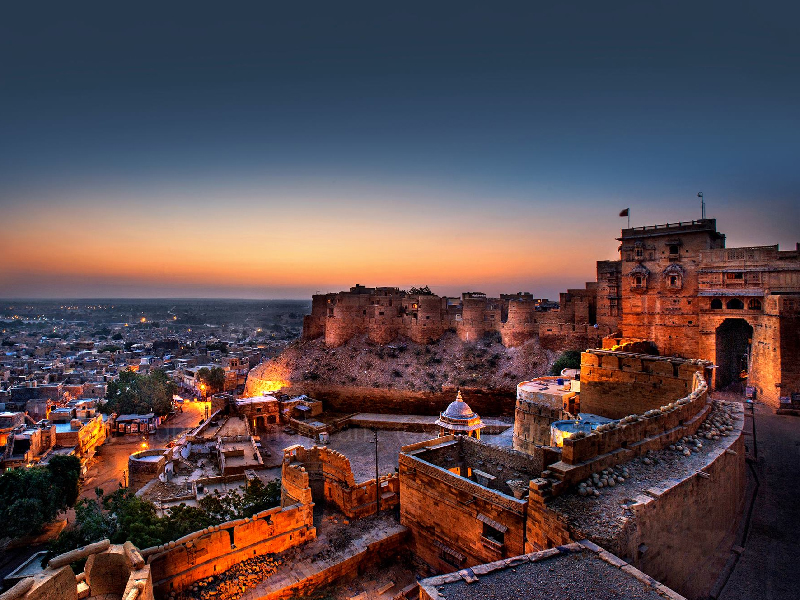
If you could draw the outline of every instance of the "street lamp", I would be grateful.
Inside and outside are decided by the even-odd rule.
[[[378,451],[378,431],[375,427],[372,431],[374,435],[375,455],[375,468],[376,498],[376,515],[379,514],[380,508],[380,485],[379,474]]]

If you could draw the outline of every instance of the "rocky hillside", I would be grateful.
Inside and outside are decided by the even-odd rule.
[[[328,349],[321,339],[293,343],[277,357],[261,364],[249,373],[246,394],[256,394],[269,390],[273,383],[296,384],[366,387],[415,392],[439,392],[443,387],[464,387],[514,391],[518,382],[548,373],[558,353],[540,348],[538,340],[534,339],[517,348],[505,348],[500,342],[499,335],[487,337],[477,342],[463,342],[453,333],[448,333],[435,343],[422,345],[406,340],[399,340],[389,345],[377,345],[368,341],[365,336],[352,339],[342,346]]]

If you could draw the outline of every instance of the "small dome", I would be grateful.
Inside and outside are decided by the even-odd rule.
[[[435,423],[446,430],[467,432],[481,429],[483,425],[479,417],[463,400],[459,389],[456,400],[451,403],[443,413],[440,413],[440,417]]]
[[[444,412],[442,416],[453,419],[463,419],[467,420],[475,416],[475,414],[469,406],[463,401],[459,389],[457,399],[450,404]]]

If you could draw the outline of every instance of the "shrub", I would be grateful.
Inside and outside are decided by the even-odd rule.
[[[563,352],[554,363],[551,369],[551,374],[555,376],[559,375],[563,369],[579,369],[581,362],[581,352],[572,350]]]

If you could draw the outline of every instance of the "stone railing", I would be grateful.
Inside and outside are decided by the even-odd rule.
[[[651,450],[659,450],[682,437],[695,434],[711,407],[708,395],[708,384],[699,370],[694,376],[692,393],[658,409],[650,410],[641,415],[630,415],[620,420],[602,425],[589,434],[578,433],[564,440],[560,462],[550,465],[543,475],[544,479],[537,480],[536,490],[545,495],[557,495],[594,473],[628,461]]]

